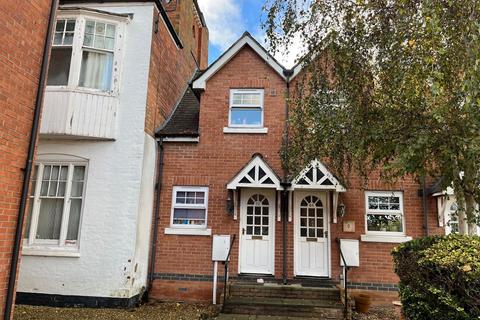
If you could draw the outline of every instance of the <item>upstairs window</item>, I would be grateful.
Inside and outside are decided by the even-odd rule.
[[[207,224],[207,214],[208,192],[208,187],[182,187],[178,186],[173,188],[171,227],[192,228],[206,228]]]
[[[74,35],[75,33],[76,19],[60,19],[57,20],[51,53],[48,75],[48,85],[65,86],[68,84],[70,69]]]
[[[263,127],[263,122],[264,118],[263,111],[264,89],[236,89],[230,91],[229,127],[247,127],[256,128]]]
[[[47,85],[52,86],[62,86],[72,88],[86,88],[106,92],[113,91],[113,81],[114,71],[113,67],[115,59],[115,51],[118,46],[117,41],[120,24],[112,22],[91,19],[82,15],[75,18],[59,18],[57,21],[53,41],[49,68]]]
[[[115,38],[116,29],[115,25],[89,20],[86,21],[82,51],[82,59],[79,86],[89,88],[99,89],[104,91],[108,91],[111,85]]]
[[[366,192],[365,196],[366,198],[366,228],[367,234],[401,235],[404,235],[404,223],[403,200],[403,194],[400,192],[395,192],[387,191],[385,192]]]

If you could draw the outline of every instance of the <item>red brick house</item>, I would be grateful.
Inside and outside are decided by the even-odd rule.
[[[152,291],[152,297],[170,300],[210,300],[212,289],[212,235],[237,235],[231,252],[230,277],[237,281],[261,278],[265,281],[313,285],[334,284],[339,282],[342,274],[338,239],[353,240],[353,248],[358,246],[359,266],[351,269],[348,275],[349,289],[366,290],[379,297],[395,297],[397,289],[397,278],[394,272],[390,252],[396,244],[424,235],[445,232],[439,227],[436,204],[433,198],[426,199],[428,210],[424,210],[419,184],[409,176],[394,185],[385,184],[376,176],[371,176],[368,185],[364,186],[363,179],[352,177],[348,188],[344,187],[320,161],[314,159],[296,178],[290,179],[282,167],[280,155],[289,108],[285,98],[287,92],[301,76],[301,65],[288,71],[263,49],[247,32],[216,61],[196,77],[166,123],[156,132],[162,146],[160,156],[164,161],[159,183],[161,190],[159,200],[154,281]]]
[[[14,241],[16,235],[21,233],[21,224],[17,229],[19,214],[25,207],[25,199],[21,193],[29,186],[23,182],[28,180],[28,164],[35,155],[34,148],[36,141],[36,137],[31,128],[35,126],[35,118],[39,116],[43,88],[42,75],[42,62],[49,20],[49,16],[55,1],[49,0],[33,0],[25,1],[3,0],[0,5],[0,28],[1,32],[0,53],[0,317],[4,317],[6,304],[8,305],[6,318],[10,314],[14,295],[16,276],[10,269],[16,270],[16,264],[12,264],[12,252],[15,263],[20,249],[19,242]],[[9,298],[7,302],[7,287]]]

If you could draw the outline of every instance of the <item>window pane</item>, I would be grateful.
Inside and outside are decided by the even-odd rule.
[[[72,32],[69,32],[65,33],[64,41],[64,45],[71,45],[73,42],[74,33]]]
[[[63,32],[65,27],[65,20],[58,20],[56,24],[56,29],[54,30],[58,31]]]
[[[106,91],[110,90],[111,84],[112,71],[113,61],[113,53],[103,53],[95,52],[84,50],[82,56],[82,61],[80,78],[79,85],[83,87],[98,89]]]
[[[173,218],[173,224],[190,225],[205,225],[205,209],[190,209],[180,208],[176,208],[174,209]]]
[[[72,199],[71,202],[69,219],[68,224],[67,235],[66,239],[69,240],[77,240],[78,238],[78,234],[80,218],[81,209],[82,201],[81,199]]]
[[[106,36],[112,38],[116,37],[115,36],[115,26],[113,25],[108,24],[107,27],[106,32]]]
[[[67,48],[52,47],[50,60],[48,72],[48,76],[47,85],[68,85],[68,80],[70,68],[70,63],[71,59],[72,49],[67,47]]]
[[[59,239],[62,216],[64,201],[63,199],[41,199],[40,211],[38,221],[38,226],[36,236],[37,239]]]
[[[379,215],[367,214],[367,225],[368,231],[394,232],[403,232],[402,219],[401,215]]]
[[[261,126],[262,110],[259,108],[232,108],[230,112],[231,117],[230,121],[232,125],[256,125]]]
[[[85,32],[86,33],[90,34],[94,34],[95,22],[93,21],[86,21]]]
[[[73,177],[73,181],[83,181],[85,177],[85,167],[83,166],[75,166],[74,168]]]

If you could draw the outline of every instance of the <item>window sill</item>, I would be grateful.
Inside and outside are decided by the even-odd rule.
[[[268,128],[247,128],[239,127],[241,128],[231,127],[224,127],[223,129],[223,133],[244,134],[264,134],[268,133]]]
[[[205,236],[211,236],[211,229],[207,229],[181,228],[165,228],[165,232],[163,233],[170,235],[186,235]]]
[[[367,234],[365,235],[361,235],[361,241],[364,242],[373,242],[394,243],[401,243],[406,242],[412,240],[412,237],[408,236],[396,235],[375,235]]]
[[[71,257],[75,258],[80,257],[80,253],[78,248],[65,248],[55,247],[57,248],[50,247],[28,246],[24,246],[22,250],[22,256],[37,256],[60,257]]]

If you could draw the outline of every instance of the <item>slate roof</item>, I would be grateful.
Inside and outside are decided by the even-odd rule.
[[[199,112],[200,104],[198,98],[190,87],[188,87],[169,118],[156,132],[156,136],[163,137],[199,137]]]

